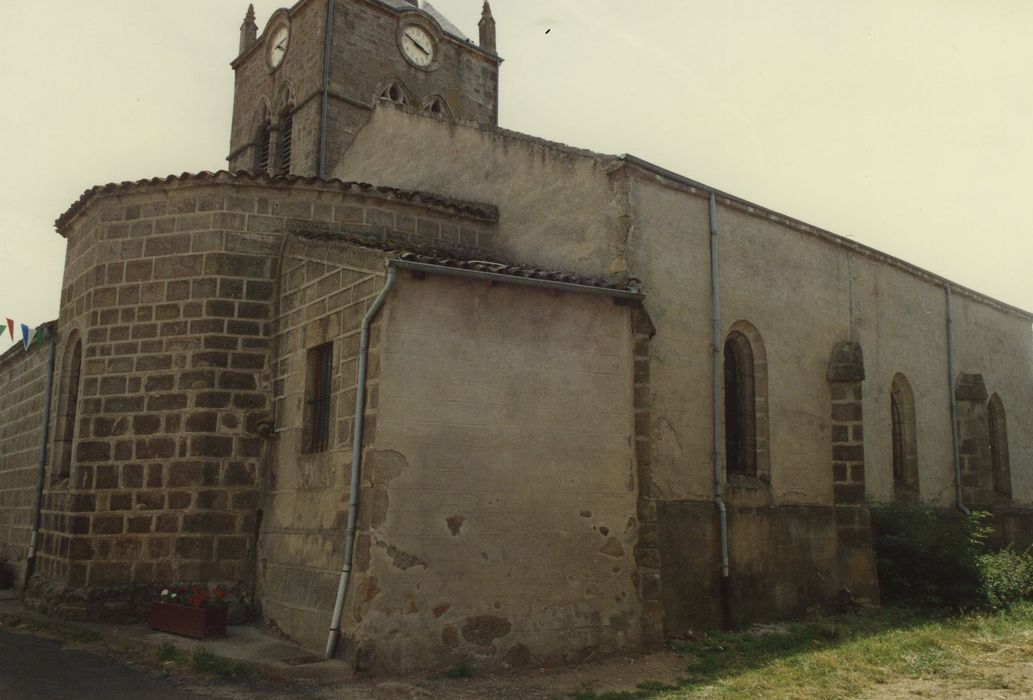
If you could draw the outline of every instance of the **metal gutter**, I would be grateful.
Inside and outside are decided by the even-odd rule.
[[[951,285],[949,283],[944,285],[946,301],[946,323],[948,366],[948,386],[950,401],[953,459],[955,477],[956,507],[967,516],[970,512],[963,501],[959,438],[958,412],[956,390],[956,374],[953,335],[953,318]]]
[[[332,47],[332,38],[335,0],[327,0],[326,31],[324,49],[324,59],[322,79],[321,117],[320,122],[318,164],[318,175],[320,179],[325,179],[326,175],[327,128],[329,101],[329,81]]]
[[[726,628],[730,628],[733,620],[730,579],[727,512],[723,496],[724,473],[722,453],[722,408],[721,373],[723,349],[721,327],[719,285],[719,258],[716,196],[712,191],[709,196],[710,249],[712,313],[712,403],[714,500],[718,511],[720,544],[720,586],[723,620]]]
[[[383,306],[396,278],[395,268],[389,259],[385,284],[365,315],[361,327],[358,364],[349,503],[345,543],[341,572],[325,654],[325,658],[330,659],[334,656],[339,635],[343,606],[352,568],[359,496],[366,390],[367,363],[371,323]]]
[[[24,585],[26,588],[35,568],[37,546],[41,525],[45,480],[47,449],[49,438],[49,427],[57,342],[56,329],[51,329],[49,333],[50,337],[50,348],[48,364],[48,370],[44,403],[42,428],[36,479],[33,524],[27,558]]]
[[[393,259],[389,262],[392,266],[413,271],[475,279],[498,283],[544,288],[583,294],[609,296],[614,298],[632,300],[641,300],[645,298],[644,294],[636,290],[623,290],[572,283],[517,276],[410,261]]]

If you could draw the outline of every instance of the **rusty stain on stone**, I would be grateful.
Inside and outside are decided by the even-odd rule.
[[[457,628],[452,625],[445,625],[442,630],[441,636],[443,644],[447,647],[454,648],[458,646],[459,642],[459,634]]]
[[[435,618],[439,618],[446,613],[451,609],[452,605],[451,603],[443,603],[433,607],[432,612]]]
[[[465,521],[465,517],[457,515],[452,515],[446,519],[447,524],[452,536],[458,536]]]
[[[588,518],[592,517],[592,512],[589,510],[584,510],[580,511],[580,517],[584,518]]]

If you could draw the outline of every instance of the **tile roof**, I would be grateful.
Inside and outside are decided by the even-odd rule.
[[[124,194],[144,186],[179,183],[194,184],[219,184],[318,185],[335,188],[342,192],[372,195],[405,202],[429,205],[447,209],[461,215],[491,222],[498,221],[498,209],[493,205],[461,200],[423,192],[373,185],[368,183],[292,175],[276,175],[256,174],[245,171],[230,172],[226,170],[218,170],[167,176],[95,186],[86,190],[54,223],[59,232],[96,196],[108,194]]]
[[[611,281],[569,273],[530,266],[516,265],[487,260],[463,259],[430,253],[422,253],[394,249],[392,257],[405,261],[450,268],[497,274],[512,277],[577,285],[618,291],[639,292],[640,281],[635,278],[626,278],[619,281]]]
[[[490,274],[543,282],[577,285],[633,294],[640,294],[641,280],[631,277],[618,280],[607,280],[527,265],[514,264],[477,257],[465,257],[465,253],[475,253],[471,250],[458,248],[454,254],[428,247],[419,247],[409,244],[400,244],[385,240],[365,231],[300,231],[293,234],[297,237],[306,240],[358,246],[383,251],[391,258],[404,262]]]

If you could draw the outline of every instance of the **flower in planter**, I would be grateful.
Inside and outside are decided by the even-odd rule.
[[[226,599],[226,591],[220,586],[215,586],[212,590],[205,586],[193,586],[189,587],[178,587],[166,588],[161,591],[160,602],[200,608],[226,607],[228,603]]]

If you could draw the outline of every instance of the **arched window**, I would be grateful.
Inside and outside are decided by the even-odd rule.
[[[904,375],[898,373],[892,380],[890,396],[890,410],[892,445],[892,468],[895,496],[901,497],[918,495],[919,489],[914,397],[910,384]]]
[[[289,174],[291,169],[292,144],[293,130],[293,105],[288,105],[281,114],[280,123],[280,135],[281,139],[280,148],[280,153],[279,174]]]
[[[437,117],[448,118],[452,118],[452,112],[444,98],[438,95],[433,95],[425,98],[422,109],[423,112]]]
[[[993,483],[994,491],[1005,498],[1011,498],[1011,488],[1009,454],[1005,411],[999,395],[995,393],[990,397],[987,408],[988,426]]]
[[[391,80],[385,84],[378,90],[377,95],[378,99],[386,100],[401,105],[406,105],[410,103],[405,89],[399,80]]]
[[[724,392],[725,440],[727,473],[757,475],[757,426],[754,354],[749,340],[741,332],[733,331],[726,340],[724,347]]]
[[[62,363],[55,437],[54,463],[52,471],[54,478],[65,479],[70,475],[77,420],[77,412],[81,380],[82,344],[78,333],[73,331],[68,338]]]

